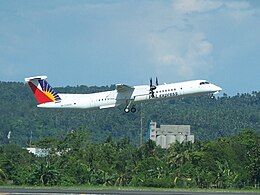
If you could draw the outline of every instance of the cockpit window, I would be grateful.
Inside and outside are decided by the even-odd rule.
[[[206,81],[204,82],[200,82],[200,85],[209,84],[210,84],[210,83]]]

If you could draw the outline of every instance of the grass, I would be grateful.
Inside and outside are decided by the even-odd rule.
[[[132,191],[130,190],[137,191],[180,191],[203,192],[240,192],[238,193],[244,192],[259,193],[260,195],[260,189],[253,189],[255,188],[249,189],[211,189],[191,188],[164,188],[144,187],[128,187],[108,186],[91,186],[87,185],[73,186],[25,186],[9,185],[5,185],[1,186],[0,184],[0,188],[15,188],[40,189],[58,189],[77,190],[123,190]]]

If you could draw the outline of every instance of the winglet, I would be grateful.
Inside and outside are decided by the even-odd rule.
[[[33,77],[25,78],[25,80],[28,84],[33,92],[35,97],[37,100],[39,104],[41,104],[49,102],[56,102],[61,100],[61,98],[59,96],[48,83],[46,80],[47,78],[47,76],[35,76]]]

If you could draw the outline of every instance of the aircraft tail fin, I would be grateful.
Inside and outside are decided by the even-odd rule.
[[[49,102],[54,102],[61,101],[61,99],[59,95],[53,89],[48,83],[46,80],[47,78],[47,76],[35,76],[33,77],[25,78],[26,83],[27,82],[31,89],[33,93],[39,104],[41,104]]]

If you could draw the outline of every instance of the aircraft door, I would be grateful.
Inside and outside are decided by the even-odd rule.
[[[183,86],[180,86],[178,90],[177,91],[178,94],[176,95],[180,96],[184,94],[183,91]]]

